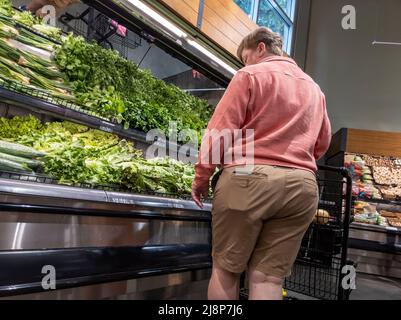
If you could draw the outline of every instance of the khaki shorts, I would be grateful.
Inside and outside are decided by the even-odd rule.
[[[317,210],[318,200],[318,188],[315,175],[309,171],[287,168],[262,165],[255,165],[252,174],[239,174],[235,172],[237,167],[225,168],[216,186],[213,203],[212,214],[212,254],[214,261],[226,270],[235,273],[243,273],[248,266],[268,275],[283,278],[289,276],[299,250],[303,236],[311,223]]]

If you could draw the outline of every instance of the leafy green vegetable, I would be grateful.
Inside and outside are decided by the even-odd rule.
[[[71,35],[62,39],[62,46],[57,46],[52,42],[24,28],[15,29],[16,21],[28,26],[35,30],[58,39],[61,31],[57,28],[42,24],[41,20],[27,12],[19,13],[13,12],[8,0],[0,0],[1,10],[9,13],[0,16],[0,53],[1,67],[0,81],[18,82],[30,87],[49,93],[57,97],[79,103],[84,108],[110,120],[123,124],[125,128],[135,128],[146,132],[152,129],[159,129],[168,134],[170,121],[176,122],[178,131],[185,129],[192,129],[197,131],[201,140],[200,131],[205,128],[211,115],[211,109],[207,102],[184,92],[177,87],[155,78],[149,71],[139,69],[136,64],[123,58],[115,51],[105,49],[94,43],[88,43],[81,37],[75,37]],[[54,61],[45,59],[45,53],[42,58],[39,53],[32,50],[29,46],[46,50],[54,55]]]
[[[206,101],[185,93],[177,87],[155,78],[149,71],[139,69],[136,64],[121,57],[117,52],[105,49],[95,44],[87,43],[83,38],[70,35],[63,40],[62,46],[56,49],[55,58],[60,70],[65,72],[69,81],[73,82],[75,88],[74,93],[85,107],[108,117],[112,117],[129,126],[146,131],[157,128],[168,134],[169,121],[177,121],[177,131],[188,128],[200,131],[205,128],[211,115],[210,107]]]
[[[31,27],[36,24],[37,24],[41,23],[41,19],[33,15],[31,12],[27,11],[23,11],[21,12],[15,12],[12,17],[14,20],[24,25]]]
[[[34,137],[36,134],[40,135],[42,131],[42,125],[40,121],[35,117],[31,115],[26,117],[22,117],[16,116],[12,119],[0,118],[0,137],[4,140],[17,142],[19,140],[25,135],[30,135]],[[23,144],[28,144],[24,142],[20,142]]]
[[[48,36],[48,37],[58,41],[61,41],[61,33],[62,35],[61,29],[45,24],[41,24],[35,23],[37,24],[32,25],[32,29],[33,29],[44,35]]]
[[[9,0],[0,0],[0,14],[5,16],[9,17],[13,15],[14,11],[11,4]]]
[[[169,158],[160,158],[145,160],[140,151],[134,149],[133,144],[119,138],[115,135],[68,122],[57,122],[42,124],[32,116],[27,117],[15,117],[11,119],[0,118],[0,139],[16,142],[33,148],[48,155],[44,159],[44,171],[57,179],[62,183],[70,184],[77,183],[88,183],[110,185],[119,185],[136,192],[150,191],[183,195],[190,194],[194,171],[193,166],[184,164]]]
[[[179,162],[169,158],[156,158],[151,160],[139,160],[132,162],[125,170],[123,177],[124,184],[131,189],[138,192],[145,190],[149,190],[162,193],[178,194],[182,195],[191,193],[191,188],[194,175],[194,168],[189,165],[185,165]]]
[[[23,28],[21,28],[19,34],[16,38],[19,42],[45,50],[51,52],[53,52],[54,48],[56,45],[48,40],[45,39]]]
[[[15,37],[19,35],[19,32],[14,27],[0,21],[0,36],[2,37],[11,38]]]

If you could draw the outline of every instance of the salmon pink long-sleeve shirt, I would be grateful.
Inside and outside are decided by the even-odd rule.
[[[326,109],[325,96],[312,78],[303,72],[292,59],[279,56],[271,56],[263,59],[260,63],[248,66],[238,71],[230,83],[222,99],[218,105],[208,125],[208,130],[240,129],[243,133],[248,129],[254,129],[253,144],[254,156],[253,160],[255,164],[273,165],[308,170],[313,172],[317,170],[316,161],[324,155],[331,143],[331,128]],[[228,152],[234,153],[235,145],[226,149],[221,146],[220,157],[220,163],[202,163],[202,158],[206,152],[211,152],[211,145],[210,140],[204,138],[200,149],[198,162],[195,167],[196,171],[195,184],[207,183],[217,166],[225,167],[242,164],[233,162],[224,164],[223,155]],[[249,141],[244,138],[242,150]]]

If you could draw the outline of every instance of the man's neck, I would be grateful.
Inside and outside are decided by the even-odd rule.
[[[272,54],[268,53],[270,54],[267,54],[260,58],[261,59],[257,62],[260,63],[264,61],[269,58],[276,56],[277,55]]]

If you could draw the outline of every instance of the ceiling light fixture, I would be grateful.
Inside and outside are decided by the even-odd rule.
[[[237,71],[219,58],[202,46],[196,42],[192,40],[188,39],[187,41],[190,45],[194,47],[201,52],[218,64],[224,68],[232,74],[235,75]]]
[[[142,2],[143,1],[135,0],[126,0],[130,3],[143,12],[156,21],[161,24],[176,35],[177,36],[181,38],[186,38],[187,34],[177,27],[172,23],[158,13],[147,5]]]

